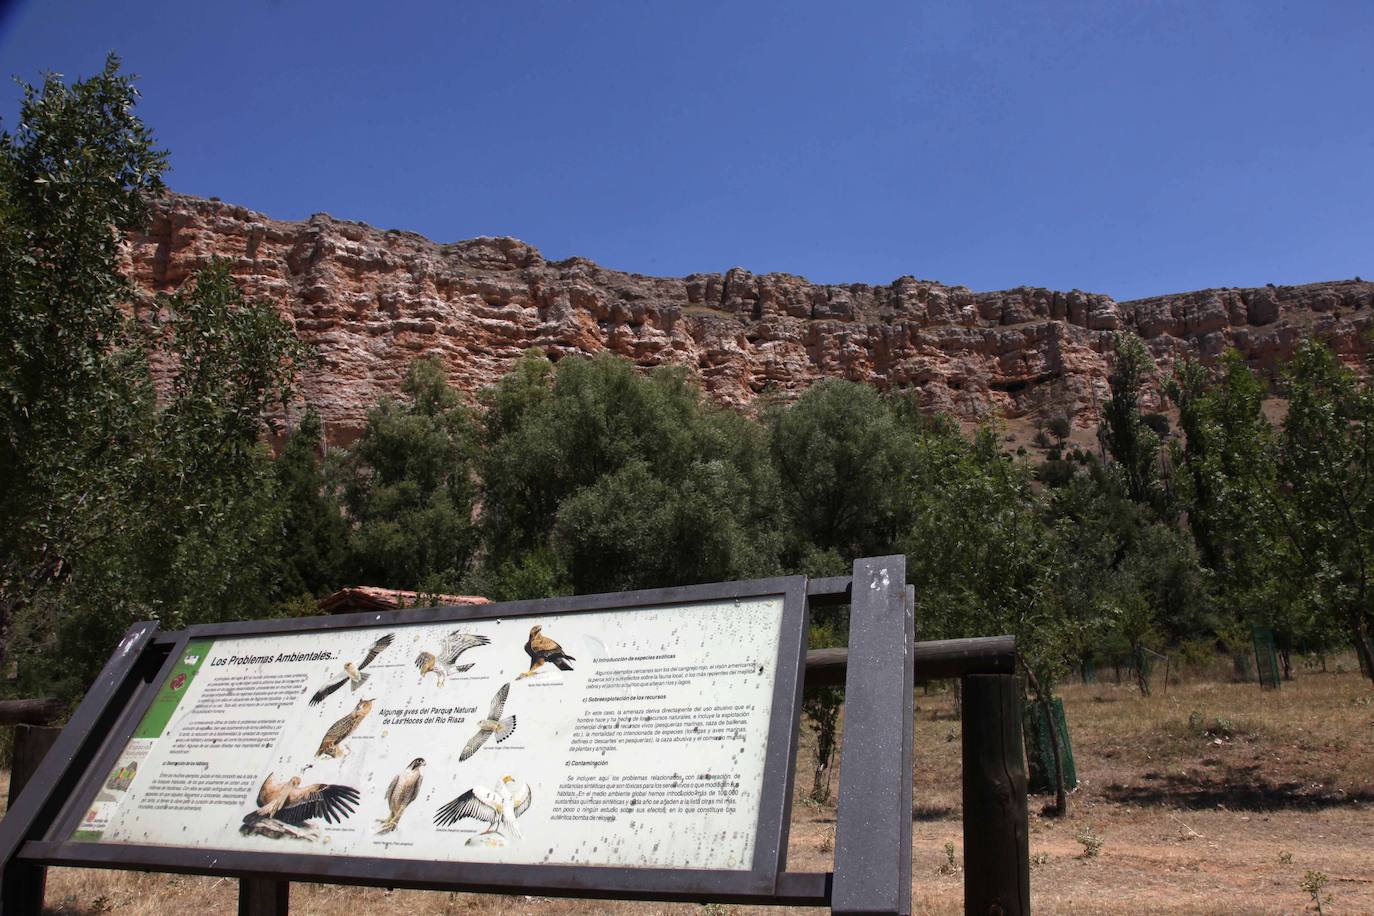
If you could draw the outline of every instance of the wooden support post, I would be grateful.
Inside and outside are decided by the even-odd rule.
[[[8,794],[8,806],[12,807],[30,778],[37,772],[44,758],[63,730],[55,726],[22,724],[15,726],[12,766]]]
[[[963,746],[962,774],[965,885],[965,913],[969,916],[1026,916],[1030,913],[1027,790],[1021,721],[1021,692],[1017,679],[1010,675],[971,675],[964,677],[962,726]]]
[[[27,783],[39,769],[44,758],[63,730],[54,726],[20,724],[15,727],[13,755],[7,805],[11,809]],[[7,882],[11,887],[4,903],[15,912],[39,913],[42,909],[46,882],[46,868],[26,863],[11,864]]]
[[[289,882],[265,878],[241,878],[239,882],[238,916],[286,916],[289,908]]]

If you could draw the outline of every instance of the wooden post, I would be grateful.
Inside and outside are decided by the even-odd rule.
[[[37,772],[45,756],[62,731],[60,727],[53,726],[20,724],[15,726],[13,757],[8,795],[8,806],[12,807],[30,778]]]
[[[1016,678],[1010,675],[970,675],[965,677],[962,724],[963,746],[962,774],[965,882],[965,913],[969,916],[1026,916],[1030,913],[1027,791],[1021,723],[1021,692]]]
[[[21,724],[15,726],[13,753],[7,807],[12,808],[28,781],[38,770],[45,756],[63,730],[54,726]],[[46,881],[46,868],[25,863],[17,863],[11,866],[15,888],[18,892],[11,902],[19,912],[40,912],[42,907]]]
[[[239,880],[238,916],[286,916],[289,908],[289,882],[265,878],[243,878]]]

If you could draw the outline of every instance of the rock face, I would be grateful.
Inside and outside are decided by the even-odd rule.
[[[755,275],[742,268],[673,279],[611,271],[583,258],[547,262],[535,248],[511,238],[480,238],[448,244],[321,215],[290,223],[217,201],[171,195],[155,203],[149,231],[129,238],[127,269],[141,292],[173,292],[214,257],[227,258],[248,296],[270,299],[320,353],[321,364],[303,383],[303,398],[321,412],[332,441],[349,441],[362,426],[368,407],[381,395],[395,394],[411,359],[432,355],[442,360],[454,385],[471,395],[498,379],[527,348],[539,348],[553,357],[613,351],[645,367],[676,363],[694,369],[711,398],[744,409],[765,399],[794,397],[819,378],[833,376],[916,392],[924,406],[970,420],[1068,411],[1081,424],[1095,423],[1106,386],[1113,331],[1132,330],[1145,340],[1165,376],[1182,355],[1213,358],[1234,346],[1260,371],[1275,368],[1307,336],[1323,338],[1349,360],[1364,352],[1374,306],[1374,283],[1355,280],[1287,287],[1209,290],[1124,302],[1102,294],[1029,288],[975,293],[967,288],[903,276],[887,286],[814,284],[790,274]],[[1163,406],[1158,388],[1146,393],[1146,406]]]

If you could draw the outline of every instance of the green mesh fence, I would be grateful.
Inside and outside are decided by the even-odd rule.
[[[1281,682],[1281,674],[1277,654],[1275,649],[1272,629],[1255,626],[1252,631],[1252,638],[1258,676],[1262,689],[1279,689]]]
[[[1031,793],[1053,792],[1055,787],[1054,774],[1054,761],[1050,730],[1047,724],[1042,703],[1031,700],[1026,703],[1023,720],[1026,724],[1026,742],[1028,773],[1028,788]],[[1071,790],[1077,786],[1076,768],[1062,700],[1054,697],[1051,703],[1060,740],[1061,761],[1064,771],[1066,789]]]

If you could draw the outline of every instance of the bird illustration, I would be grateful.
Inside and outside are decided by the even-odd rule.
[[[374,699],[361,699],[352,711],[335,722],[328,730],[321,741],[316,757],[327,756],[338,758],[347,755],[348,749],[341,745],[356,730],[373,708]]]
[[[318,832],[311,828],[305,828],[299,827],[269,818],[264,818],[244,822],[240,827],[240,833],[245,836],[254,835],[264,836],[270,839],[279,839],[286,838],[313,841],[319,839]]]
[[[240,831],[244,835],[256,834],[276,838],[314,839],[314,833],[308,821],[322,818],[327,824],[341,821],[352,814],[360,797],[359,790],[349,786],[320,783],[302,785],[300,775],[286,780],[277,780],[274,773],[269,773],[261,785],[256,797],[257,808],[244,816]]]
[[[395,634],[388,633],[375,641],[369,649],[362,662],[356,665],[352,662],[346,662],[343,667],[344,677],[326,684],[311,697],[309,705],[317,705],[327,697],[342,687],[346,683],[350,683],[353,690],[357,690],[370,676],[362,672],[382,651],[392,644]]]
[[[432,671],[436,674],[438,686],[442,687],[448,675],[464,672],[471,669],[474,663],[456,665],[457,658],[470,649],[489,644],[491,640],[484,636],[468,633],[462,630],[455,630],[445,638],[437,655],[422,650],[414,662],[420,672],[421,682]]]
[[[408,806],[416,797],[422,783],[420,768],[426,764],[425,758],[415,758],[404,771],[393,778],[387,788],[386,797],[390,812],[387,818],[378,822],[380,826],[376,833],[383,834],[393,832],[397,827],[400,818]]]
[[[516,821],[530,806],[532,794],[528,783],[517,783],[512,776],[506,774],[493,790],[482,786],[474,786],[440,808],[433,819],[436,826],[448,826],[465,817],[485,821],[490,825],[482,834],[496,833],[506,837],[513,836],[519,839],[522,835]]]
[[[503,709],[510,690],[510,683],[505,683],[495,694],[490,705],[488,716],[479,723],[477,733],[467,742],[458,760],[463,762],[472,756],[494,735],[499,744],[512,734],[516,726],[516,717],[512,715],[501,719]]]
[[[545,662],[551,662],[561,670],[568,671],[574,670],[569,662],[577,659],[565,653],[560,645],[552,639],[542,634],[540,625],[536,625],[531,628],[529,638],[524,648],[531,660],[531,666],[527,671],[519,675],[519,679],[533,676]]]

